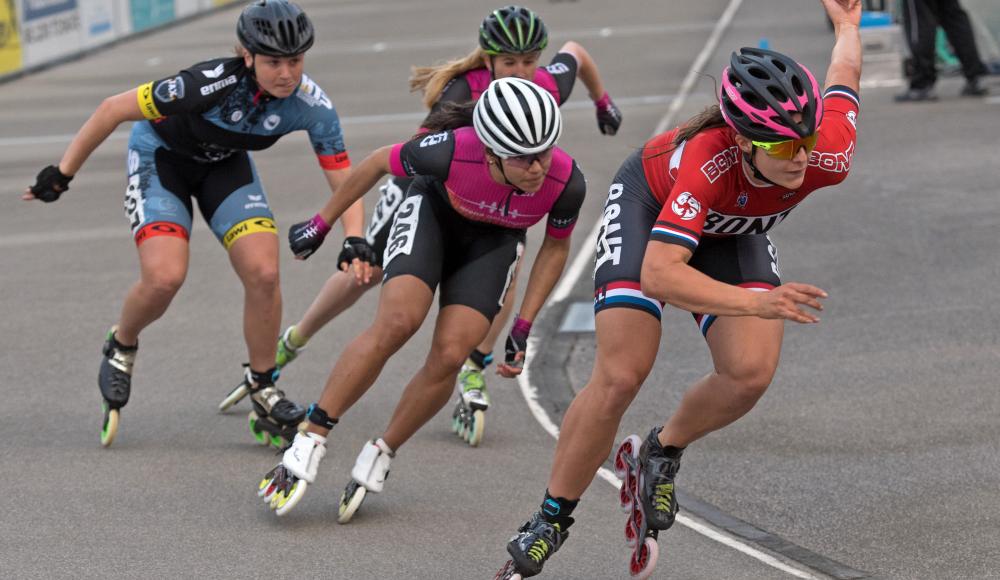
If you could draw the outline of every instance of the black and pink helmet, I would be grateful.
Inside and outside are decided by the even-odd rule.
[[[806,137],[815,133],[823,118],[823,102],[818,84],[808,69],[785,55],[770,50],[751,48],[741,48],[739,53],[732,53],[730,66],[723,71],[720,107],[726,123],[740,134],[753,140],[762,141],[779,141]],[[801,114],[801,122],[796,122],[792,116],[797,113]]]

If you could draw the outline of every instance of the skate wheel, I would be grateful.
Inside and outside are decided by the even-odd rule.
[[[634,549],[637,543],[637,539],[639,534],[638,529],[635,522],[630,518],[626,523],[624,531],[625,542],[628,547]]]
[[[461,428],[461,419],[457,416],[453,416],[452,420],[451,429],[453,433],[458,434]]]
[[[619,490],[619,500],[621,509],[626,513],[631,512],[634,502],[630,493],[628,482],[623,482]]]
[[[269,434],[264,430],[257,427],[257,423],[259,416],[253,411],[251,411],[248,416],[249,426],[251,433],[259,445],[266,446],[270,443],[269,438],[270,440]]]
[[[635,459],[638,455],[638,451],[641,445],[641,441],[638,436],[633,434],[622,440],[615,454],[614,462],[614,472],[619,479],[624,479],[634,461],[630,462],[629,459]]]
[[[269,503],[277,487],[271,472],[264,476],[264,477],[259,484],[257,493],[259,497],[263,499],[265,502]]]
[[[119,425],[119,409],[110,409],[105,402],[104,407],[104,420],[100,437],[102,447],[109,447],[115,439]]]
[[[269,439],[268,443],[273,447],[278,449],[282,449],[286,444],[286,440],[282,436],[278,435],[270,435],[268,439]]]
[[[347,487],[342,495],[338,512],[338,524],[345,524],[350,522],[356,512],[360,507],[366,496],[368,490],[353,480]]]
[[[485,423],[485,413],[481,410],[475,410],[471,416],[471,424],[467,432],[466,440],[471,447],[477,447],[482,440]]]
[[[658,547],[656,541],[652,538],[646,538],[644,542],[634,550],[630,559],[629,567],[630,575],[638,580],[646,580],[651,576],[657,562],[658,556]]]
[[[218,407],[219,412],[224,412],[248,395],[248,391],[245,383],[241,383],[226,396],[220,403]]]
[[[275,497],[277,501],[273,500],[271,505],[277,516],[281,517],[293,509],[304,495],[308,485],[306,481],[295,478],[294,482],[286,492],[278,492]]]
[[[513,560],[508,560],[495,576],[494,580],[522,580],[521,574],[517,573]]]

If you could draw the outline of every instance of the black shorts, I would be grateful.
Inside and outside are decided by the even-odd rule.
[[[384,253],[384,280],[407,274],[421,278],[433,292],[441,284],[440,306],[464,305],[480,311],[490,322],[500,310],[524,247],[525,231],[467,220],[455,211],[430,182],[421,179],[414,182],[395,214]]]
[[[595,313],[608,308],[622,307],[641,310],[661,319],[663,303],[642,294],[640,281],[642,265],[651,230],[662,208],[652,193],[644,174],[640,152],[635,152],[625,161],[614,178],[605,207],[602,226],[598,237],[594,277],[595,283]],[[776,249],[766,234],[750,235],[704,236],[689,262],[690,266],[718,281],[755,290],[768,290],[781,284],[779,274]],[[717,316],[693,313],[704,335]]]
[[[380,197],[373,210],[365,236],[367,241],[372,247],[378,260],[375,266],[382,266],[384,253],[387,243],[394,215],[406,196],[406,192],[414,179],[390,176],[380,188]]]

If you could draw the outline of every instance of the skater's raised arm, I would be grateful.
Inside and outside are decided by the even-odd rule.
[[[862,49],[859,31],[859,25],[861,13],[861,2],[857,0],[822,0],[827,13],[834,25],[836,40],[825,81],[825,88],[837,85],[846,86],[854,91],[859,92],[862,63]]]

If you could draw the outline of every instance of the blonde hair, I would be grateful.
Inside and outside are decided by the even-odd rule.
[[[448,82],[459,75],[474,69],[481,68],[486,54],[480,47],[476,47],[473,51],[463,58],[449,61],[432,66],[416,67],[411,67],[411,75],[409,82],[411,92],[423,91],[423,103],[429,109],[436,103]]]

